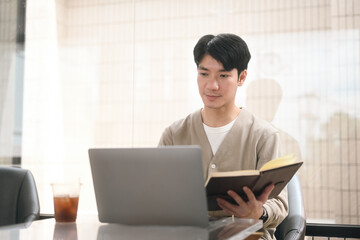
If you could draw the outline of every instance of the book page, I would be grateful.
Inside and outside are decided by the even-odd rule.
[[[255,175],[259,174],[259,171],[257,170],[241,170],[239,171],[234,171],[218,172],[213,172],[211,173],[211,177],[217,177],[234,176],[240,176]]]
[[[205,183],[205,185],[206,187],[208,183],[211,178],[229,177],[240,176],[244,176],[259,175],[260,170],[241,170],[239,171],[235,171],[217,172],[212,172],[209,176]]]
[[[261,167],[260,171],[265,171],[271,169],[277,168],[283,166],[290,165],[296,162],[296,160],[292,155],[289,155],[275,159],[272,160],[266,163]]]

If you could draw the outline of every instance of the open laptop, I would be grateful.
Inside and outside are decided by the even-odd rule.
[[[145,148],[113,148],[103,149],[97,148],[89,149],[89,155],[98,212],[99,222],[116,223],[130,225],[180,225],[202,227],[207,227],[209,222],[207,211],[207,205],[202,167],[201,150],[199,146],[166,146],[168,147]]]

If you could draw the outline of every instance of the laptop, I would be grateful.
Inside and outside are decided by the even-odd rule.
[[[93,148],[88,150],[98,212],[99,221],[105,223],[118,223],[128,225],[176,225],[202,227],[208,227],[209,223],[202,165],[201,150],[198,146],[166,146],[151,148]]]

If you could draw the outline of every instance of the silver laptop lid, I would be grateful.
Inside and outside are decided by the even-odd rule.
[[[167,147],[145,148],[132,148],[88,149],[99,217],[101,222],[137,225],[183,225],[204,227],[208,226],[207,204],[205,191],[200,146],[168,146]]]

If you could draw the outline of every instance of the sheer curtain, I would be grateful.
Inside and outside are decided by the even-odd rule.
[[[280,128],[284,133],[285,153],[300,152],[304,164],[299,175],[302,183],[308,219],[336,222],[359,223],[360,209],[359,155],[360,145],[359,104],[360,100],[359,71],[359,53],[360,1],[321,0],[315,1],[293,0],[289,1],[181,0],[176,1],[158,0],[106,0],[59,0],[55,1],[37,0],[27,0],[23,137],[22,156],[24,165],[33,171],[38,183],[43,212],[52,212],[52,206],[50,182],[79,178],[84,183],[78,211],[91,212],[96,211],[87,152],[88,147],[115,147],[156,146],[163,129],[174,121],[201,107],[201,100],[198,96],[196,81],[196,67],[192,55],[193,46],[202,35],[230,32],[240,35],[248,43],[252,56],[248,70],[248,79],[238,92],[237,104],[248,108]]]

